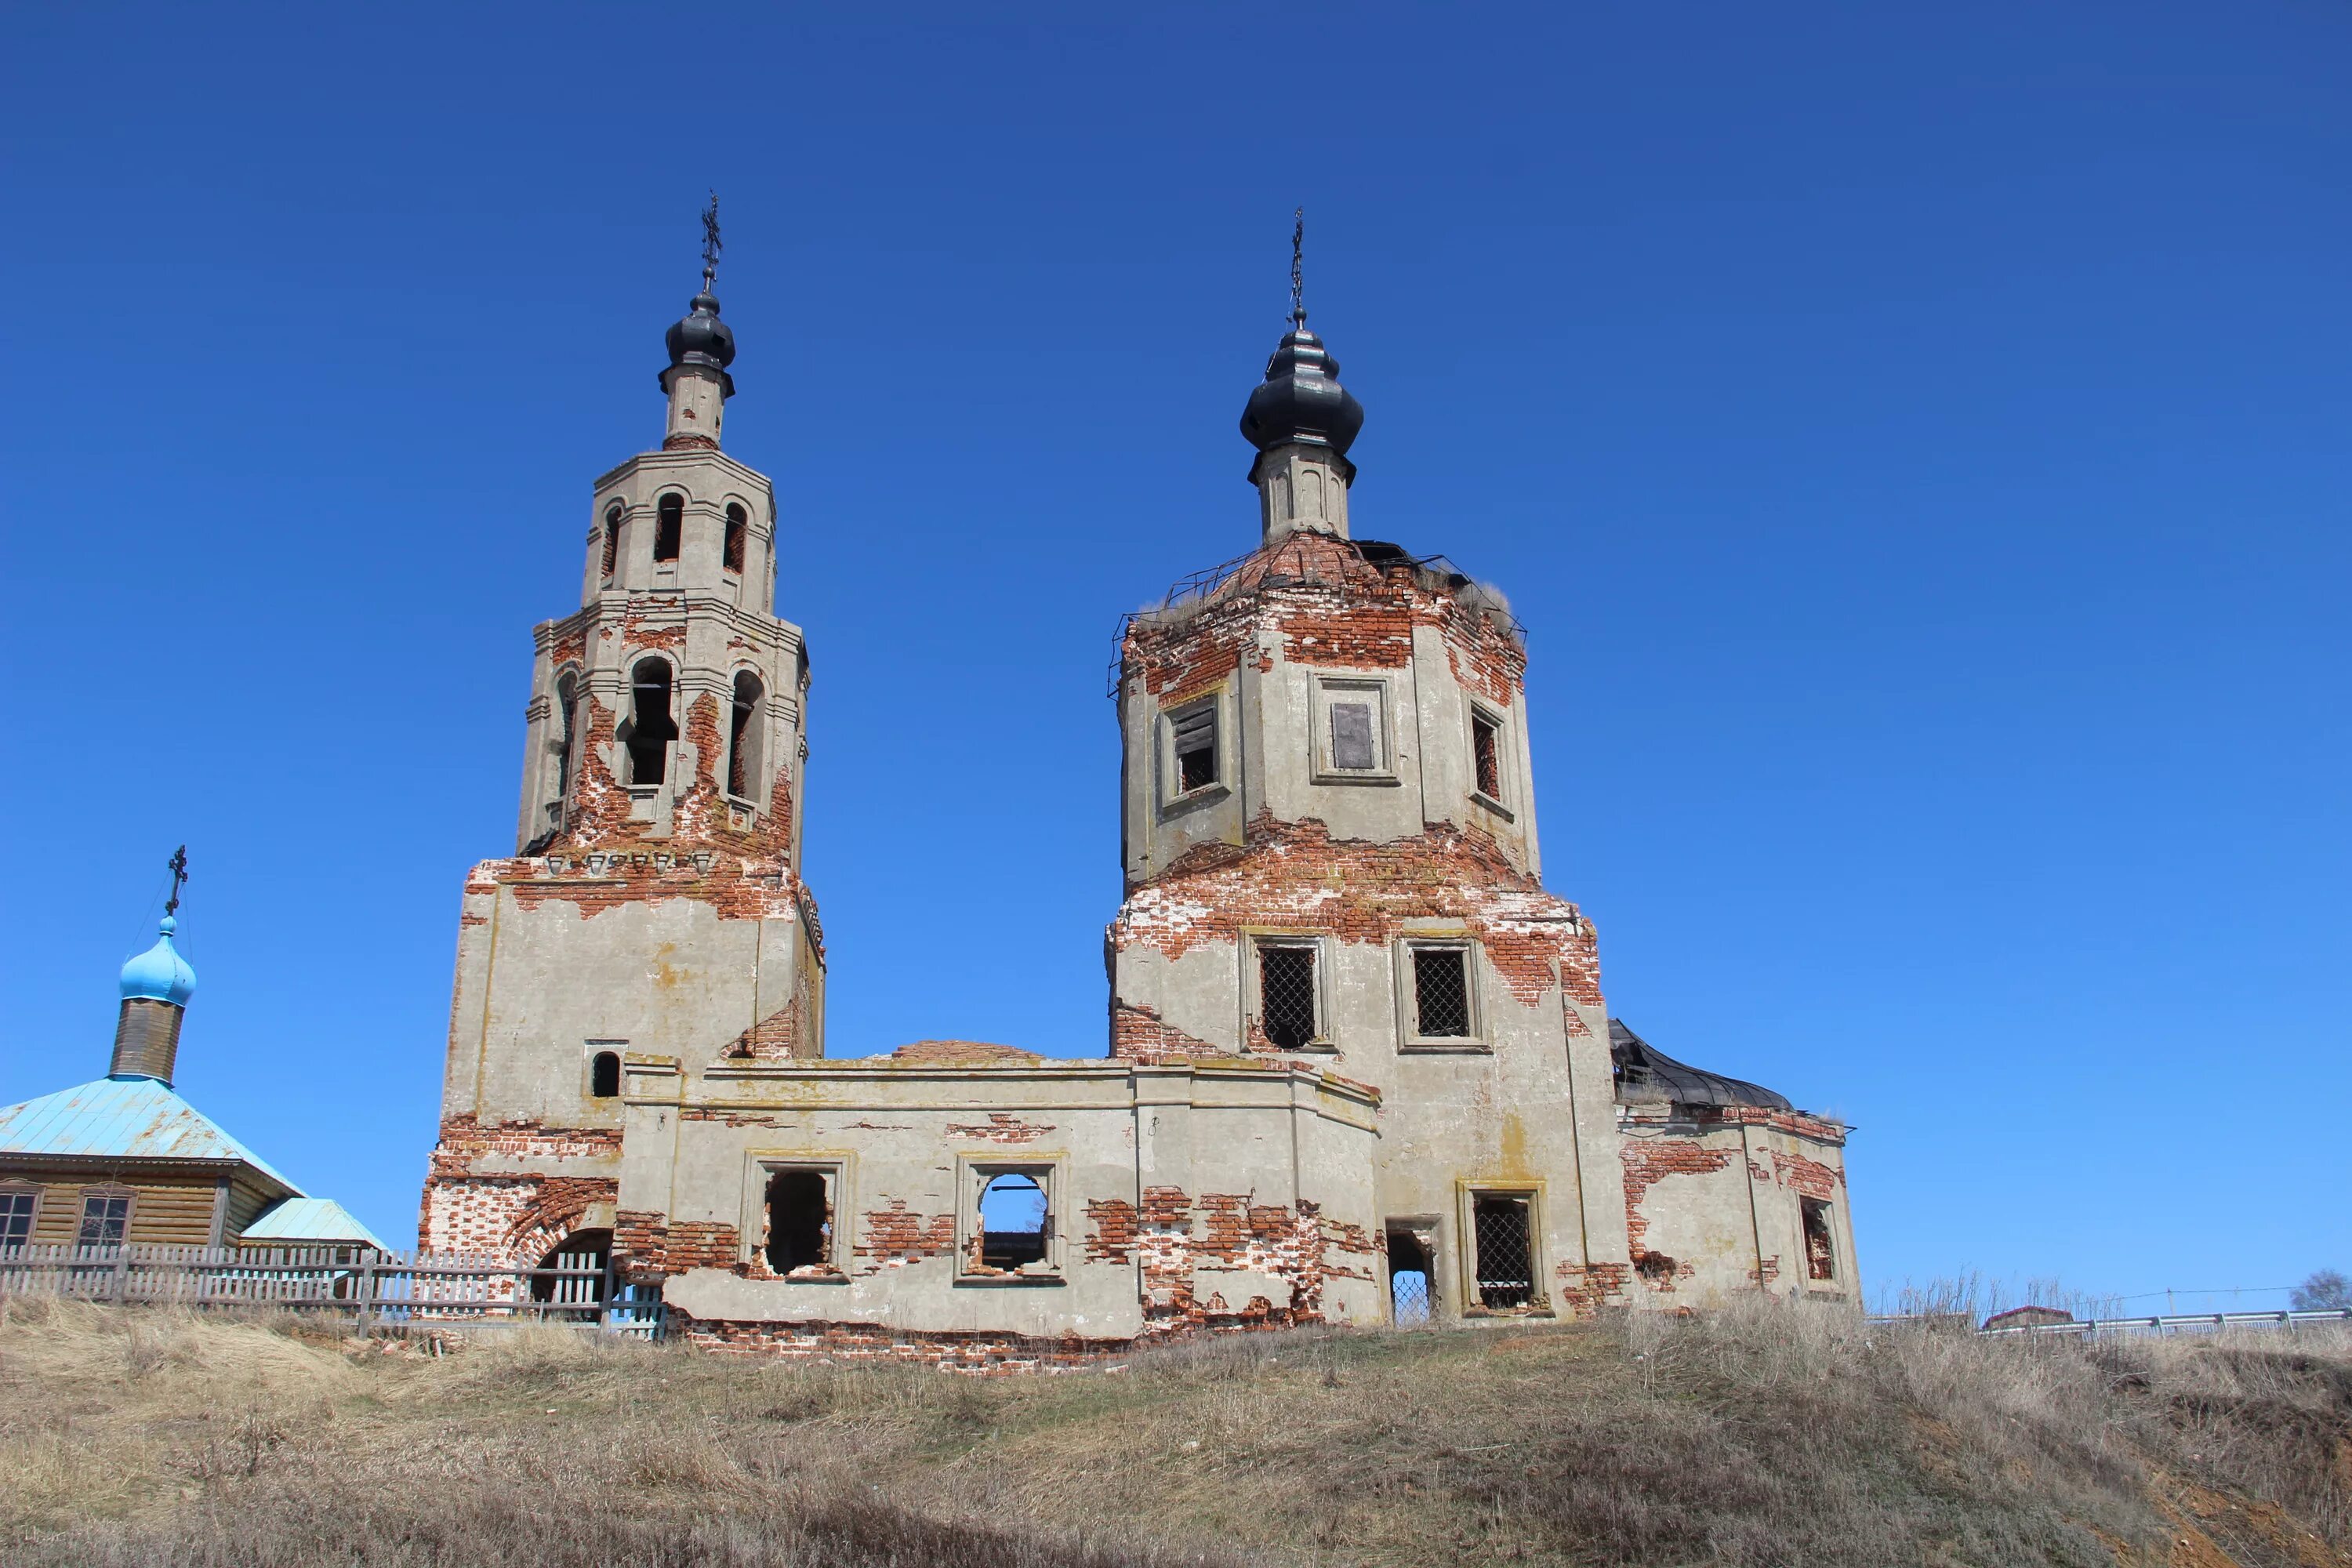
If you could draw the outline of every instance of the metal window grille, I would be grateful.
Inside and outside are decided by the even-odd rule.
[[[1279,1049],[1296,1049],[1305,1047],[1317,1037],[1315,951],[1309,946],[1266,946],[1259,949],[1261,993],[1260,1023],[1269,1041]]]
[[[86,1198],[78,1237],[78,1246],[115,1246],[123,1243],[131,1199],[125,1195],[92,1195]]]
[[[1485,715],[1474,715],[1472,724],[1476,791],[1491,799],[1499,800],[1501,796],[1497,725]]]
[[[0,1193],[0,1250],[19,1247],[29,1241],[36,1205],[36,1195],[29,1192]]]
[[[1173,746],[1178,766],[1180,792],[1187,792],[1214,784],[1217,775],[1215,708],[1213,703],[1183,715],[1172,721]]]
[[[1420,1037],[1467,1038],[1471,1034],[1467,976],[1467,952],[1458,948],[1428,948],[1413,950],[1417,1029]]]
[[[1393,1323],[1400,1327],[1415,1326],[1428,1323],[1431,1314],[1430,1290],[1427,1272],[1416,1268],[1394,1270],[1391,1277]]]
[[[1476,1253],[1476,1284],[1482,1306],[1491,1309],[1520,1307],[1528,1304],[1534,1296],[1528,1201],[1521,1197],[1481,1197],[1474,1203],[1474,1226]]]
[[[1371,706],[1360,702],[1333,703],[1329,710],[1332,736],[1332,765],[1338,770],[1370,770],[1376,766]]]

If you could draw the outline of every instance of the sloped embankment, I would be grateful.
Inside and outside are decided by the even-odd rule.
[[[1501,1332],[1247,1336],[1137,1356],[1115,1372],[974,1381],[908,1367],[770,1364],[531,1331],[436,1354],[425,1342],[341,1340],[307,1324],[19,1302],[0,1321],[0,1558],[17,1564],[669,1564],[1130,1568],[1147,1564],[1709,1563],[1871,1568],[1899,1564],[2128,1564],[2132,1568],[2352,1564],[2352,1342],[2340,1335],[2097,1346],[1872,1329],[1843,1314],[1755,1308],[1708,1318]]]

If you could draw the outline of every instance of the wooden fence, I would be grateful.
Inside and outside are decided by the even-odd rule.
[[[658,1290],[620,1281],[604,1253],[559,1254],[549,1267],[534,1268],[499,1259],[383,1251],[362,1247],[226,1247],[135,1244],[112,1246],[23,1245],[0,1250],[0,1298],[39,1296],[117,1303],[277,1307],[351,1313],[365,1325],[546,1321],[590,1324],[641,1337],[658,1337],[661,1318]]]

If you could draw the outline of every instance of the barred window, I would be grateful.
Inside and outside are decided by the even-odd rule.
[[[1482,1305],[1491,1310],[1528,1306],[1534,1299],[1530,1203],[1526,1196],[1482,1194],[1474,1197],[1473,1211],[1477,1292]]]
[[[83,1247],[109,1247],[123,1244],[131,1202],[131,1194],[120,1193],[93,1193],[85,1195],[77,1244]]]
[[[1310,1044],[1317,1037],[1316,950],[1310,945],[1261,944],[1258,951],[1260,987],[1260,1024],[1269,1042],[1280,1049],[1299,1049]]]
[[[1428,1038],[1468,1038],[1472,1034],[1468,977],[1468,952],[1461,947],[1420,947],[1412,951],[1418,1037]]]

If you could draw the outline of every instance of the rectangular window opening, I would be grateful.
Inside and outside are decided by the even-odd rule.
[[[1212,702],[1172,720],[1173,749],[1177,763],[1179,794],[1207,787],[1217,781],[1216,706]]]
[[[1502,797],[1499,756],[1499,723],[1488,714],[1474,710],[1472,718],[1472,736],[1476,793],[1498,802]]]
[[[1474,1198],[1473,1215],[1475,1252],[1476,1289],[1481,1305],[1491,1310],[1527,1307],[1534,1299],[1529,1199],[1523,1196],[1479,1194]]]
[[[0,1252],[20,1247],[29,1243],[38,1195],[31,1191],[16,1190],[0,1193]]]
[[[1415,948],[1412,956],[1418,1036],[1426,1038],[1468,1038],[1472,1034],[1467,973],[1468,952],[1460,948]]]
[[[764,1256],[772,1272],[788,1276],[799,1270],[829,1270],[832,1265],[833,1206],[827,1174],[818,1170],[789,1169],[773,1173],[767,1188],[768,1235]]]
[[[77,1242],[80,1247],[110,1247],[124,1243],[131,1198],[126,1194],[89,1194],[85,1198]]]
[[[1316,952],[1310,945],[1262,945],[1258,951],[1261,998],[1260,1025],[1270,1044],[1283,1050],[1305,1048],[1317,1037]]]
[[[1373,710],[1368,702],[1334,702],[1329,706],[1333,767],[1339,770],[1369,771],[1378,766],[1374,740]]]
[[[1829,1205],[1822,1200],[1801,1198],[1801,1210],[1809,1279],[1830,1282],[1835,1279],[1834,1249],[1831,1226]]]
[[[979,1264],[982,1270],[1012,1273],[1044,1270],[1050,1266],[1048,1246],[1052,1230],[1048,1187],[1050,1170],[999,1171],[985,1177],[979,1194]]]

